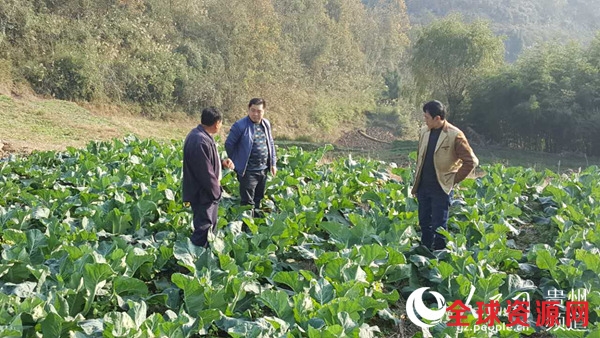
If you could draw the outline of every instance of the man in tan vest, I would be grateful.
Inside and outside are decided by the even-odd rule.
[[[421,244],[429,249],[438,250],[444,249],[446,245],[444,236],[436,232],[440,228],[447,229],[448,211],[454,185],[464,180],[479,162],[462,131],[445,120],[446,111],[444,105],[437,100],[426,103],[423,107],[424,117],[426,125],[420,132],[416,174],[412,194],[416,195],[419,205],[419,221],[421,229]]]

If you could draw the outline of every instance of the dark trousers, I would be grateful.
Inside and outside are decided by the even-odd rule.
[[[421,237],[421,244],[426,247],[435,250],[445,249],[446,244],[445,237],[437,232],[438,228],[447,229],[447,223],[452,192],[448,196],[439,185],[435,187],[427,186],[419,187],[417,194],[419,219],[422,234]]]
[[[208,233],[211,229],[215,234],[217,221],[219,201],[215,201],[208,204],[192,204],[194,229],[191,238],[192,243],[197,246],[208,247]]]
[[[240,184],[239,188],[241,200],[241,205],[254,205],[254,208],[259,209],[261,201],[264,197],[268,168],[263,170],[256,171],[246,170],[244,177],[238,174],[237,178]]]

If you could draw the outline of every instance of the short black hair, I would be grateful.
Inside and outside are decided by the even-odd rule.
[[[207,126],[212,126],[217,123],[217,122],[222,120],[222,115],[220,111],[216,108],[214,107],[208,107],[203,110],[201,114],[201,124]]]
[[[263,108],[266,108],[267,106],[266,100],[265,100],[262,98],[252,98],[249,103],[248,106],[249,109],[252,105],[263,105]]]
[[[445,120],[446,110],[444,106],[441,102],[437,100],[433,100],[426,103],[423,107],[423,112],[425,113],[429,113],[429,115],[433,118],[435,118],[435,116],[440,116],[441,120]]]

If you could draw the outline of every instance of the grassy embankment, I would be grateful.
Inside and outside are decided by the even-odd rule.
[[[104,107],[92,106],[85,108],[71,102],[56,100],[48,100],[35,98],[21,99],[0,95],[0,140],[6,144],[15,152],[28,152],[34,150],[62,150],[68,146],[81,147],[91,140],[105,140],[113,138],[120,138],[129,134],[135,134],[142,138],[155,138],[165,140],[182,138],[197,123],[189,118],[181,117],[173,121],[152,120],[124,112],[116,107]]]
[[[127,113],[118,107],[102,106],[89,106],[83,107],[68,101],[41,99],[36,97],[22,98],[0,95],[0,139],[5,145],[4,152],[29,152],[33,150],[62,150],[68,146],[81,147],[91,140],[104,140],[123,137],[132,133],[142,138],[154,138],[162,140],[182,139],[197,120],[182,116],[169,121],[153,120]],[[600,165],[600,159],[574,154],[562,155],[513,150],[501,148],[475,146],[474,148],[482,164],[502,163],[508,166],[517,166],[532,167],[539,170],[547,168],[554,171],[563,171],[591,165]],[[382,149],[372,150],[361,150],[338,147],[330,154],[334,156],[350,154],[396,162],[401,165],[407,161],[409,153],[416,150],[416,141],[396,141],[390,146],[382,145]],[[275,141],[281,146],[297,145],[307,150],[316,149],[320,144],[309,142],[287,141]],[[222,133],[229,128],[224,127]]]

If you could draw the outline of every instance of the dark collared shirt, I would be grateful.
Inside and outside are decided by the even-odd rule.
[[[437,177],[434,162],[434,156],[435,150],[442,128],[432,129],[431,128],[430,132],[427,148],[423,164],[421,177],[421,181],[419,185],[419,190],[421,187],[434,188],[440,187]]]

